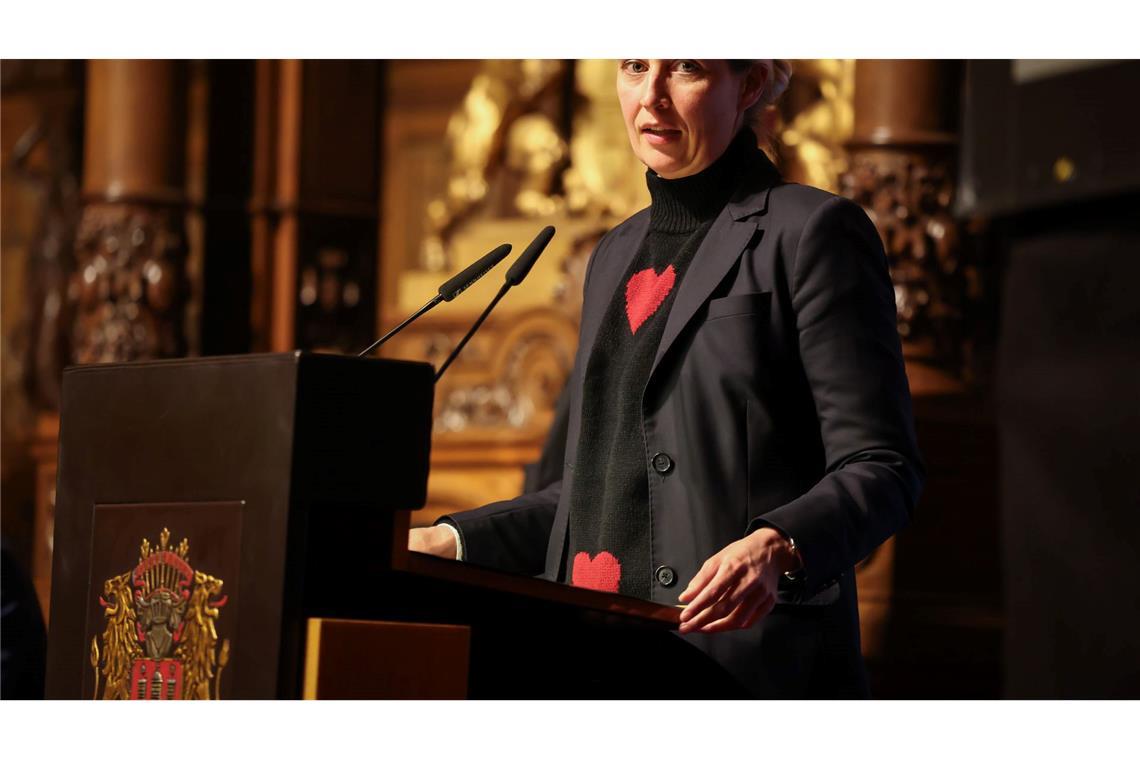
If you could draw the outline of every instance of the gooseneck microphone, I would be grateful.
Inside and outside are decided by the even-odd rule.
[[[436,383],[482,324],[489,314],[510,288],[520,284],[531,270],[538,258],[547,246],[555,233],[554,226],[548,226],[543,229],[509,269],[505,276],[505,281],[496,295],[469,330],[449,355],[435,375]]]
[[[436,295],[413,314],[358,354],[358,357],[366,356],[418,318],[441,302],[449,302],[462,293],[497,265],[512,249],[511,244],[503,244],[488,253],[451,278],[440,286]]]
[[[505,243],[488,253],[441,285],[438,291],[438,297],[444,301],[449,302],[462,293],[491,270],[511,252],[513,246]]]

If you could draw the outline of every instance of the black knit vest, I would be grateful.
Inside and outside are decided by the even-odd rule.
[[[583,385],[581,432],[573,464],[575,475],[570,497],[569,546],[563,579],[572,584],[649,599],[654,575],[651,566],[649,484],[652,452],[647,452],[642,427],[642,396],[669,313],[685,271],[713,223],[730,198],[757,146],[752,131],[743,128],[720,158],[697,175],[666,181],[649,170],[646,175],[651,198],[649,227],[645,237],[609,303],[587,362]]]

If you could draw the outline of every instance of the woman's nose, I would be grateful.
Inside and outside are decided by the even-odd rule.
[[[644,88],[640,102],[641,106],[649,111],[668,107],[669,103],[668,90],[664,72],[651,71],[645,79]]]

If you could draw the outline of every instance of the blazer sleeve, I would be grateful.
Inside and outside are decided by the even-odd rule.
[[[459,532],[463,549],[463,561],[510,572],[535,576],[544,573],[547,550],[562,488],[561,478],[547,484],[540,490],[508,500],[493,503],[468,511],[446,515],[436,520],[435,524],[448,523]],[[588,289],[592,268],[612,230],[600,239],[588,262],[584,280],[584,291]],[[548,440],[543,451],[561,450],[565,459],[565,443]],[[565,424],[554,424],[550,435],[566,437],[568,431]],[[565,389],[559,407],[559,414],[568,414],[568,394]],[[570,378],[577,377],[577,367],[571,369]],[[584,360],[580,355],[575,358],[576,363]]]
[[[792,299],[801,360],[816,409],[825,458],[825,476],[805,494],[755,519],[750,531],[767,524],[793,538],[804,562],[802,595],[809,598],[831,584],[908,522],[925,480],[925,467],[917,448],[910,394],[898,335],[895,299],[881,238],[864,211],[847,198],[832,197],[815,209],[802,229],[792,269]]]
[[[548,543],[561,491],[562,480],[558,480],[539,491],[508,500],[492,503],[476,509],[447,515],[437,520],[435,524],[448,523],[460,533],[464,553],[463,561],[510,572],[534,576],[543,573]]]

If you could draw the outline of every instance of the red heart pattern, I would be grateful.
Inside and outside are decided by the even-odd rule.
[[[632,333],[635,334],[641,325],[654,314],[671,291],[675,283],[676,275],[673,267],[670,263],[659,276],[651,267],[636,273],[629,279],[626,289],[626,311]]]
[[[576,553],[573,563],[571,579],[572,585],[608,592],[618,593],[621,574],[621,564],[612,554],[606,551],[601,551],[592,560],[586,551]]]

